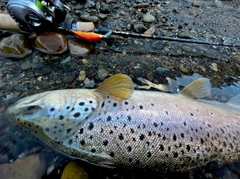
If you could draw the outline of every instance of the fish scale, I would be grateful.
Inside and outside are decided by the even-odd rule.
[[[216,162],[222,164],[238,160],[240,156],[240,138],[239,140],[240,127],[239,96],[235,97],[226,104],[201,100],[192,99],[209,95],[210,82],[206,79],[199,79],[193,82],[186,87],[178,94],[174,94],[155,92],[133,90],[133,85],[129,77],[125,75],[116,75],[106,80],[105,80],[101,86],[94,90],[86,90],[82,89],[51,91],[47,93],[34,95],[21,100],[7,109],[6,115],[12,122],[33,133],[43,141],[57,150],[71,157],[83,160],[96,165],[109,168],[142,169],[159,170],[162,172],[183,172],[193,170],[212,162]],[[66,131],[60,134],[55,140],[55,134],[48,131],[53,131],[56,126]],[[73,114],[65,109],[71,104],[73,110]],[[59,120],[59,115],[64,115],[64,120]],[[82,114],[85,108],[89,109],[86,114]],[[80,113],[79,119],[73,116]],[[30,128],[29,123],[35,123]],[[57,110],[51,111],[52,106]],[[70,127],[72,132],[67,132]],[[61,128],[62,123],[65,127]]]

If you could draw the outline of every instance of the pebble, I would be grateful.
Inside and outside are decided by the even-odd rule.
[[[44,175],[46,167],[46,163],[45,158],[43,154],[32,154],[34,155],[26,156],[28,157],[22,159],[20,158],[15,161],[15,162],[8,164],[10,163],[1,164],[0,167],[1,178],[10,179],[42,179],[40,178]]]
[[[99,13],[98,16],[100,19],[106,19],[108,15],[107,14]]]
[[[8,84],[0,80],[0,89],[4,87],[6,86],[4,85]]]
[[[100,79],[102,82],[105,78],[106,80],[106,78],[108,75],[108,71],[104,69],[100,69],[97,71],[98,79]]]
[[[15,58],[23,58],[32,53],[32,48],[30,44],[30,43],[26,37],[20,34],[14,34],[10,36],[2,39],[0,43],[0,55],[4,57]]]
[[[94,22],[92,23],[96,24],[100,21],[99,17],[95,16],[85,15],[83,15],[79,18],[83,21],[88,22]]]
[[[49,54],[60,54],[66,51],[67,49],[67,40],[65,36],[63,34],[54,32],[45,32],[41,34],[40,34],[34,41],[35,48],[42,52]]]
[[[183,66],[180,66],[179,69],[180,71],[186,74],[187,72],[188,74],[188,69]]]
[[[74,74],[70,74],[68,75],[63,78],[63,82],[64,84],[68,84],[73,82],[75,78],[75,75]]]
[[[108,4],[102,2],[101,6],[100,11],[104,13],[109,13],[111,10],[111,6]]]
[[[31,68],[31,63],[28,61],[24,61],[20,66],[21,69],[23,70],[27,70]]]
[[[51,73],[51,69],[45,67],[41,69],[40,72],[42,75],[47,75]]]
[[[92,51],[92,47],[89,43],[81,41],[77,39],[69,39],[68,42],[68,47],[70,52],[72,56],[77,57],[84,57],[88,56],[91,51]]]
[[[157,67],[156,70],[156,72],[160,72],[160,73],[164,72],[168,72],[171,71],[167,68],[161,67]]]
[[[212,69],[215,71],[218,71],[218,65],[216,63],[212,63],[210,67]]]
[[[95,84],[94,80],[89,80],[87,77],[84,81],[85,87],[88,88],[92,88],[96,85]]]
[[[84,81],[86,78],[86,72],[87,71],[84,70],[80,71],[78,79],[80,81]]]
[[[84,59],[83,58],[82,62],[85,66],[86,65],[88,64],[88,60]]]
[[[140,23],[141,24],[134,24],[133,28],[135,32],[140,33],[144,33],[147,29],[144,25]]]
[[[145,14],[143,17],[143,21],[147,23],[151,23],[155,21],[155,17],[149,13]]]

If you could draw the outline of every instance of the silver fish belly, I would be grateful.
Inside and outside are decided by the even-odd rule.
[[[116,75],[94,91],[80,89],[52,91],[34,95],[21,100],[7,109],[6,116],[14,123],[31,132],[43,141],[57,150],[71,157],[76,158],[104,167],[114,168],[118,167],[128,169],[142,169],[159,170],[162,172],[184,172],[193,170],[213,161],[222,164],[235,161],[240,158],[240,138],[239,140],[240,127],[239,96],[233,99],[229,103],[218,105],[217,101],[213,105],[206,101],[197,100],[192,98],[205,96],[210,93],[209,86],[209,81],[205,79],[198,80],[189,85],[179,94],[172,94],[157,92],[133,91],[133,86],[130,79],[123,75]],[[110,82],[111,86],[107,86]]]

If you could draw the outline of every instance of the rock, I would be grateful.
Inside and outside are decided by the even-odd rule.
[[[42,52],[49,54],[60,54],[66,51],[67,49],[67,42],[66,37],[62,34],[54,32],[45,32],[37,36],[34,42],[35,48]]]
[[[86,78],[86,72],[87,71],[84,70],[80,71],[78,79],[80,81],[84,81]]]
[[[32,53],[32,49],[29,41],[26,37],[20,34],[14,34],[1,40],[0,45],[0,55],[5,57],[14,58],[23,58],[31,53]]]
[[[218,65],[216,63],[212,63],[210,67],[212,69],[215,71],[218,71]]]
[[[103,69],[99,69],[97,73],[98,77],[98,79],[102,80],[103,81],[108,75],[108,74],[107,70]]]
[[[63,83],[68,84],[73,82],[75,78],[75,75],[73,74],[72,74],[65,76],[63,79]]]
[[[83,21],[88,22],[94,22],[92,23],[96,24],[100,21],[99,17],[95,16],[91,16],[87,14],[88,15],[83,15],[79,18]]]
[[[135,32],[140,33],[142,33],[146,31],[148,29],[142,24],[134,24],[133,28]]]
[[[0,89],[6,87],[4,86],[8,83],[5,83],[5,82],[0,80]]]
[[[89,55],[89,54],[92,50],[92,46],[86,42],[83,42],[76,39],[69,39],[68,42],[68,47],[72,56],[79,57],[85,57]]]
[[[157,67],[156,70],[156,72],[160,73],[164,72],[168,72],[171,71],[167,68],[161,67]]]
[[[94,80],[89,80],[87,77],[84,81],[85,87],[89,88],[93,88],[95,85],[95,84]]]
[[[143,17],[143,21],[147,23],[151,23],[155,21],[155,17],[149,13],[145,14]]]
[[[47,75],[51,73],[51,69],[45,67],[41,69],[40,72],[42,75]]]
[[[100,11],[104,13],[109,13],[111,10],[111,6],[108,4],[102,2],[101,5]]]
[[[183,66],[181,66],[180,65],[179,70],[184,73],[188,73],[188,69]]]
[[[18,159],[14,162],[10,164],[6,163],[5,164],[1,164],[0,167],[1,178],[10,179],[42,179],[40,178],[44,175],[46,167],[46,163],[45,158],[43,154],[34,154],[22,159]]]
[[[31,65],[29,61],[24,61],[20,66],[21,69],[23,70],[27,70],[31,68]]]

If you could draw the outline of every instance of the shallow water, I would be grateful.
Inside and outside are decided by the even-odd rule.
[[[94,88],[108,76],[112,74],[123,73],[131,76],[134,82],[139,85],[144,85],[136,79],[142,77],[155,83],[168,84],[166,77],[171,78],[169,82],[170,88],[170,92],[176,93],[178,88],[182,87],[201,76],[206,77],[210,79],[213,87],[212,99],[225,102],[232,97],[240,93],[240,61],[233,56],[239,50],[235,48],[215,47],[203,45],[172,42],[141,39],[125,39],[102,41],[92,45],[96,46],[94,52],[86,58],[77,58],[73,57],[67,52],[61,55],[48,55],[35,51],[28,57],[24,59],[11,59],[0,57],[0,108],[2,112],[11,104],[23,97],[48,90],[78,88]],[[15,127],[5,122],[4,116],[0,114],[0,130],[1,134],[0,143],[0,150],[2,158],[7,157],[4,162],[13,162],[22,155],[29,156],[28,152],[34,149],[33,153],[43,153],[47,160],[47,167],[54,166],[54,172],[49,175],[44,176],[43,178],[49,178],[57,175],[60,178],[58,171],[58,167],[63,168],[65,161],[62,157],[58,158],[58,154],[51,152],[51,149],[44,147],[39,149],[35,149],[39,145],[39,141]],[[100,168],[89,164],[83,163],[87,170],[90,178],[174,178],[179,176],[179,174],[165,174],[139,171],[130,172]],[[235,163],[227,166],[209,167],[203,168],[196,172],[192,173],[180,174],[184,178],[191,176],[194,178],[224,178],[229,177],[236,178],[240,177],[239,172],[240,172],[239,163]],[[90,80],[80,81],[79,78],[81,70],[85,70],[86,77]],[[218,67],[213,68],[214,65]]]

